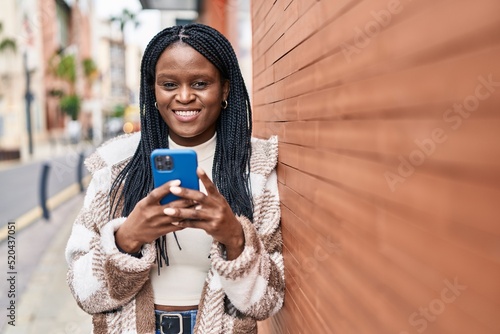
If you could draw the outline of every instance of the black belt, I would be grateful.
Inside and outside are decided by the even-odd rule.
[[[160,330],[160,333],[167,334],[191,334],[191,315],[184,315],[180,313],[168,312],[170,313],[165,312],[165,313],[155,313],[156,321],[156,330]]]

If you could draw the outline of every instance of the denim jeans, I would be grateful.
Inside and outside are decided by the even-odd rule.
[[[191,328],[189,329],[184,328],[184,333],[188,333],[192,334],[194,331],[194,329],[196,321],[197,314],[197,310],[184,311],[180,312],[168,312],[156,311],[155,309],[155,313],[157,314],[168,313],[179,313],[183,315],[183,316],[190,315],[191,317]],[[156,334],[161,334],[160,330],[156,330]]]

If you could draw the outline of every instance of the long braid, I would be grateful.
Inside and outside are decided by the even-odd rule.
[[[195,30],[183,42],[190,45],[213,63],[219,70],[225,78],[229,79],[230,85],[227,108],[223,110],[219,119],[217,129],[218,136],[213,168],[214,182],[231,206],[235,214],[245,215],[251,219],[253,218],[253,208],[248,205],[250,194],[248,176],[249,164],[250,140],[252,128],[251,121],[251,111],[248,94],[244,83],[235,53],[227,40],[215,30],[206,26],[200,26],[199,31]],[[184,27],[184,31],[189,32],[190,25]],[[230,171],[240,171],[232,175]],[[245,186],[245,191],[242,191],[241,185]],[[231,178],[225,177],[231,174]]]
[[[184,26],[177,26],[165,29],[153,37],[146,48],[141,65],[140,109],[141,119],[141,138],[137,149],[130,161],[119,174],[113,183],[110,192],[112,216],[116,216],[119,203],[123,202],[122,215],[126,217],[131,213],[137,203],[153,189],[153,180],[150,162],[150,153],[157,148],[168,148],[168,127],[155,107],[155,97],[154,88],[156,64],[161,54],[169,45],[181,41],[191,46],[210,61],[220,72],[223,79],[229,80],[230,87],[227,108],[222,110],[217,123],[217,139],[213,167],[213,180],[219,191],[226,199],[231,208],[236,215],[243,215],[253,221],[253,206],[249,182],[251,146],[250,142],[252,129],[250,101],[233,48],[224,36],[212,28],[199,24],[191,24]],[[164,235],[156,241],[159,262],[161,267],[162,259],[169,263],[166,251],[166,239]]]

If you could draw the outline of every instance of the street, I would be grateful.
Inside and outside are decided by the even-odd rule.
[[[46,199],[53,197],[69,187],[78,183],[80,171],[82,178],[89,174],[82,164],[82,158],[89,156],[91,149],[83,147],[66,147],[64,151],[57,154],[47,154],[50,158],[20,164],[0,170],[0,185],[2,190],[0,194],[0,228],[4,228],[10,221],[12,226],[16,226],[13,241],[15,255],[12,259],[15,266],[15,291],[12,295],[8,293],[7,281],[3,278],[1,286],[3,291],[0,297],[0,307],[5,311],[11,299],[9,295],[13,296],[17,302],[26,289],[30,280],[40,261],[59,230],[72,224],[69,213],[56,215],[49,211],[49,221],[37,218],[25,228],[20,229],[17,220],[28,212],[40,206],[41,178],[44,164],[49,165],[46,187]],[[7,240],[0,240],[1,255],[3,272],[7,273],[7,256],[9,248]],[[78,202],[75,209],[67,206],[72,200],[70,199],[68,204],[64,203],[58,210],[78,210]],[[2,316],[0,320],[0,330],[10,318]],[[68,215],[68,221],[63,220]],[[82,193],[76,197],[83,197]]]
[[[0,193],[0,229],[10,222],[16,222],[18,218],[40,205],[40,187],[43,165],[47,163],[50,167],[48,174],[47,189],[47,200],[78,182],[78,169],[81,162],[80,157],[80,151],[86,157],[90,154],[90,150],[72,148],[62,154],[43,160],[24,163],[0,170],[0,183],[2,191]],[[83,193],[49,213],[51,218],[47,221],[42,218],[36,220],[21,231],[17,226],[13,235],[15,241],[13,250],[15,254],[15,289],[14,298],[10,298],[6,279],[2,279],[2,293],[0,297],[0,308],[6,311],[11,300],[15,300],[18,305],[20,298],[27,289],[35,271],[61,229],[66,229],[72,224],[72,220],[80,205]],[[7,273],[8,265],[7,256],[10,249],[7,240],[0,240],[0,257],[2,272]],[[0,329],[4,328],[10,318],[4,316],[0,318]],[[82,176],[89,175],[83,165]],[[60,255],[63,260],[63,250]],[[76,200],[76,204],[69,204]],[[17,317],[23,315],[18,313]]]
[[[70,292],[65,280],[67,267],[64,255],[65,246],[75,217],[82,205],[84,194],[78,194],[67,201],[53,211],[53,219],[48,223],[40,219],[21,231],[15,234],[15,258],[14,271],[7,270],[7,241],[0,242],[0,267],[3,273],[0,298],[0,308],[4,311],[0,312],[0,333],[90,333],[90,317],[79,309]],[[7,278],[15,281],[14,288],[7,282]],[[15,327],[7,322],[14,321]]]
[[[73,184],[77,182],[77,172],[79,164],[79,151],[75,150],[46,161],[39,161],[17,166],[4,170],[0,170],[0,185],[2,190],[0,193],[0,228],[24,214],[30,210],[40,205],[40,180],[44,162],[50,164],[47,186],[47,198],[51,197]],[[83,176],[88,174],[83,166]]]

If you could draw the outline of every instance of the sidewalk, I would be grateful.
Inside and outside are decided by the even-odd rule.
[[[28,149],[25,145],[21,146],[21,158],[17,160],[6,160],[0,161],[0,170],[3,170],[13,168],[17,166],[31,163],[39,161],[43,161],[59,155],[84,151],[88,151],[95,147],[92,143],[84,141],[79,142],[75,144],[63,143],[61,141],[51,142],[46,140],[44,141],[38,141],[34,144],[32,156],[28,153]]]
[[[80,309],[73,298],[66,283],[66,276],[67,266],[64,255],[65,246],[72,228],[72,224],[83,203],[83,194],[78,194],[53,211],[50,223],[41,221],[31,226],[26,238],[35,238],[41,229],[47,229],[48,225],[55,230],[40,261],[39,261],[23,294],[17,298],[16,326],[5,325],[2,333],[9,334],[15,333],[32,334],[38,333],[77,334],[91,333],[91,317]],[[28,239],[23,243],[30,243]],[[23,261],[22,255],[19,261]],[[21,270],[18,275],[22,275]]]
[[[18,232],[42,217],[42,210],[40,202],[40,177],[43,163],[47,162],[50,167],[47,182],[47,208],[51,211],[80,192],[80,185],[75,181],[80,179],[78,172],[83,170],[82,181],[84,188],[90,180],[86,167],[80,165],[80,156],[87,157],[96,149],[89,141],[75,144],[52,143],[47,141],[36,142],[33,155],[27,155],[27,148],[22,147],[23,154],[21,159],[9,161],[0,161],[0,173],[12,175],[18,170],[29,168],[33,168],[33,172],[28,177],[23,179],[26,187],[26,179],[33,182],[28,198],[23,195],[19,202],[15,202],[17,209],[12,210],[12,206],[7,210],[1,212],[0,237],[0,243],[6,238],[7,232],[5,224],[7,219],[16,221]],[[17,175],[10,178],[7,186],[4,195],[8,193],[10,187],[14,186],[19,189],[16,179]],[[19,197],[20,193],[16,193],[9,199]],[[0,319],[0,330],[2,324]]]

